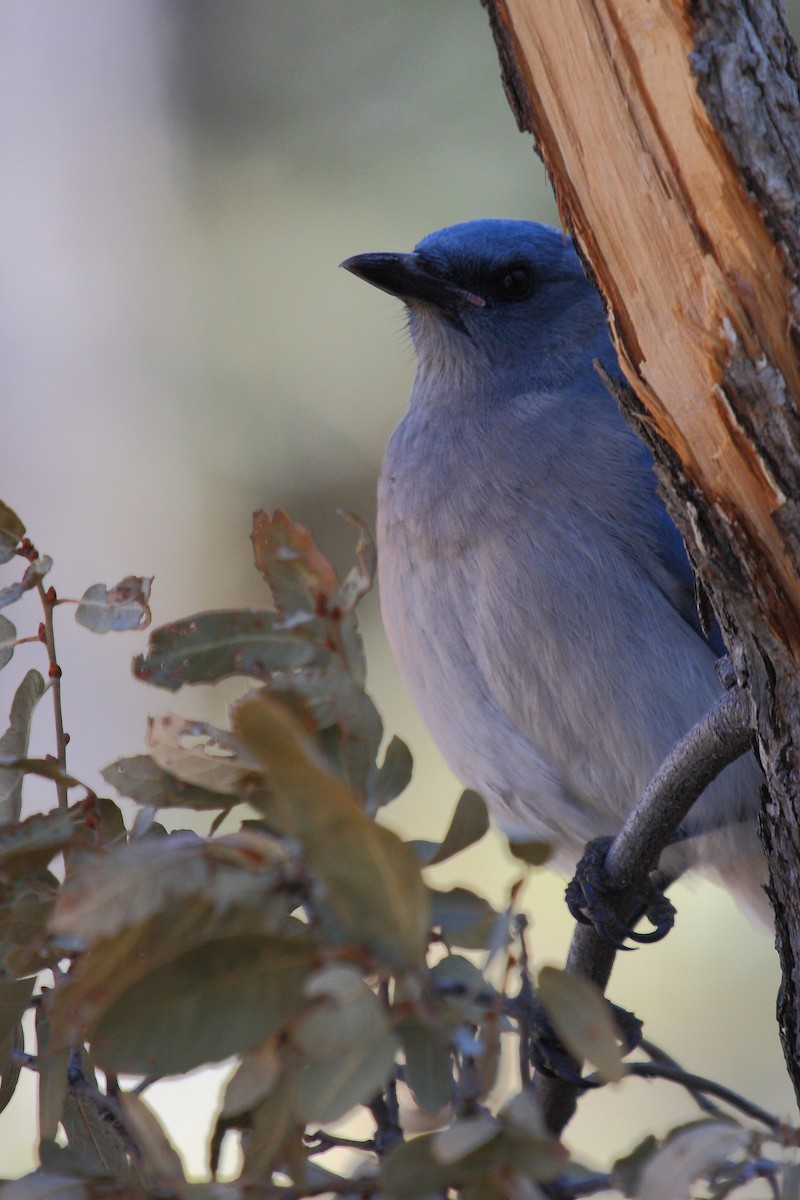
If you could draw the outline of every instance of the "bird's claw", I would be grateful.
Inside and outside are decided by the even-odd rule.
[[[531,1065],[538,1071],[551,1078],[556,1078],[577,1088],[585,1090],[602,1086],[602,1081],[582,1075],[580,1064],[567,1050],[555,1032],[537,996],[533,1001],[528,1032],[528,1049]],[[622,1044],[622,1055],[627,1055],[642,1042],[642,1021],[632,1013],[608,1001]]]
[[[629,887],[619,888],[610,884],[605,869],[605,859],[614,838],[604,837],[589,842],[576,868],[575,875],[567,887],[565,897],[571,915],[580,923],[593,926],[602,939],[617,950],[627,950],[635,948],[624,944],[629,940],[642,944],[657,942],[667,935],[674,923],[675,908],[650,875],[634,892]],[[635,928],[643,916],[650,922],[654,929],[647,932],[637,932]]]

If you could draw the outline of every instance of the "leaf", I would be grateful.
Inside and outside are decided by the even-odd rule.
[[[630,1153],[614,1162],[611,1173],[614,1186],[626,1196],[633,1196],[638,1192],[642,1173],[645,1167],[657,1151],[659,1145],[658,1140],[653,1134],[645,1136]]]
[[[17,639],[17,633],[16,628],[10,620],[0,614],[0,669],[6,666],[11,659],[13,655]]]
[[[35,978],[29,978],[18,980],[0,979],[0,1044],[7,1042],[11,1037],[29,1003],[35,982]]]
[[[137,755],[117,760],[101,771],[102,777],[123,796],[131,798],[143,806],[157,809],[175,807],[201,811],[231,807],[240,801],[240,797],[232,793],[226,794],[183,781],[159,767],[149,755]]]
[[[268,685],[270,691],[298,699],[300,719],[320,731],[330,731],[335,749],[333,755],[335,765],[354,794],[360,798],[366,795],[368,781],[373,772],[383,732],[381,719],[372,701],[359,684],[333,660],[324,668],[310,668],[276,675]]]
[[[46,870],[24,874],[10,885],[0,888],[0,963],[4,972],[9,975],[22,976],[54,963],[61,956],[61,952],[54,953],[46,947],[46,925],[60,884],[56,877]]]
[[[65,1100],[62,1116],[62,1125],[67,1136],[69,1148],[75,1155],[82,1174],[104,1177],[127,1178],[129,1171],[125,1141],[106,1113],[101,1112],[95,1100],[89,1097],[87,1090],[79,1087],[71,1089]]]
[[[242,1177],[262,1182],[271,1178],[271,1174],[277,1165],[282,1164],[286,1145],[301,1136],[302,1130],[293,1115],[293,1078],[286,1072],[274,1087],[256,1107],[252,1113],[250,1130],[244,1149]]]
[[[197,894],[213,904],[217,915],[224,916],[232,907],[265,907],[271,890],[283,879],[286,851],[274,838],[258,833],[239,834],[207,841],[188,831],[181,831],[158,840],[148,839],[120,845],[96,856],[77,870],[61,890],[49,925],[53,934],[70,947],[82,948],[145,921],[168,906]]]
[[[447,1190],[496,1179],[498,1171],[506,1179],[518,1174],[532,1180],[547,1181],[557,1178],[564,1170],[569,1157],[563,1147],[553,1139],[527,1136],[511,1130],[486,1115],[468,1120],[461,1120],[447,1130],[421,1136],[397,1146],[384,1160],[382,1174],[385,1190],[391,1200],[414,1200],[439,1194]],[[475,1147],[460,1157],[453,1157],[458,1150],[471,1146]]]
[[[326,898],[351,940],[368,945],[393,968],[421,967],[427,943],[429,916],[428,894],[413,854],[397,836],[366,817],[345,785],[312,760],[303,730],[286,708],[273,698],[263,697],[237,705],[234,716],[235,728],[266,769],[272,787],[263,812],[278,833],[299,840],[311,867],[324,887]]]
[[[379,1091],[394,1073],[394,1060],[398,1045],[397,1038],[389,1029],[386,1013],[377,998],[355,969],[345,966],[328,966],[309,978],[304,989],[306,997],[323,1001],[303,1014],[292,1030],[291,1041],[305,1055],[307,1062],[296,1078],[295,1113],[300,1121],[330,1122],[338,1119],[356,1105],[369,1099]]]
[[[34,708],[46,689],[45,681],[39,672],[30,669],[25,676],[16,691],[10,710],[9,726],[0,739],[0,756],[9,756],[23,759],[27,753],[31,722]],[[21,808],[23,771],[0,767],[0,825],[19,821]]]
[[[453,1063],[449,1044],[430,1024],[414,1017],[406,1017],[398,1027],[405,1056],[405,1081],[410,1088],[417,1104],[428,1113],[436,1113],[450,1103],[453,1090]]]
[[[263,681],[269,679],[274,672],[315,665],[326,665],[332,653],[325,645],[315,643],[303,629],[282,627],[278,614],[260,610],[224,610],[202,613],[161,627],[151,632],[147,654],[135,657],[133,664],[134,674],[143,681],[174,691],[186,684],[214,682],[233,675],[247,676]]]
[[[552,856],[553,847],[551,843],[534,840],[532,841],[509,841],[509,849],[515,857],[532,866],[541,866],[547,863]]]
[[[433,927],[439,929],[446,943],[469,949],[482,949],[486,947],[498,915],[488,901],[465,888],[457,887],[446,891],[430,890],[432,908],[431,921]]]
[[[369,568],[367,547],[371,542],[362,523],[357,518],[347,517],[361,529],[357,550],[358,564],[341,586],[332,566],[314,543],[308,530],[292,521],[286,512],[278,509],[272,517],[263,510],[254,514],[252,539],[256,564],[269,586],[285,627],[305,627],[307,634],[321,644],[329,647],[356,682],[362,687],[366,678],[363,648],[352,610],[371,582],[365,583]]]
[[[368,528],[363,520],[355,514],[343,509],[338,509],[337,514],[354,526],[359,534],[355,550],[356,562],[340,585],[338,594],[339,604],[343,612],[350,613],[372,588],[377,570],[377,554],[374,542]]]
[[[435,1160],[441,1164],[450,1164],[466,1156],[496,1138],[501,1132],[501,1124],[486,1111],[472,1117],[460,1118],[444,1129],[434,1134],[431,1143],[431,1149]]]
[[[249,754],[244,746],[227,731],[204,722],[187,720],[174,713],[152,718],[148,720],[147,746],[156,765],[181,781],[230,797],[252,776],[261,771],[261,765],[257,758]]]
[[[489,829],[489,822],[485,803],[478,793],[466,789],[459,798],[449,827],[441,844],[426,842],[411,843],[422,866],[432,866],[444,862],[479,841]],[[417,848],[425,846],[422,852]]]
[[[449,1008],[461,1019],[466,1019],[478,1025],[483,1018],[485,1009],[493,1003],[496,993],[478,968],[464,956],[449,953],[430,969],[430,980],[436,991],[446,1002]]]
[[[39,1082],[38,1103],[40,1144],[54,1140],[60,1123],[67,1092],[67,1074],[71,1051],[65,1047],[53,1047],[49,1015],[45,1007],[40,1005],[36,1010],[35,1020]]]
[[[14,556],[16,548],[26,532],[24,524],[13,510],[0,501],[0,563],[10,561]]]
[[[35,588],[52,567],[52,559],[48,556],[41,556],[29,562],[21,580],[0,590],[0,608],[5,607],[17,601],[25,592]]]
[[[178,1188],[177,1195],[182,1195],[184,1175],[180,1158],[152,1110],[141,1097],[131,1092],[123,1092],[118,1096],[124,1115],[124,1122],[138,1148],[149,1178],[160,1185],[159,1192],[167,1185]]]
[[[71,810],[54,810],[45,814],[35,814],[21,822],[7,824],[0,828],[0,876],[8,880],[27,872],[32,873],[47,866],[56,854],[70,846],[79,844],[81,832],[86,828],[81,811]]]
[[[387,1031],[373,1037],[365,1036],[362,1043],[336,1057],[309,1061],[297,1075],[294,1106],[295,1116],[301,1121],[331,1122],[339,1119],[357,1105],[364,1103],[377,1094],[393,1076],[398,1042],[393,1034]]]
[[[16,1052],[24,1051],[24,1035],[21,1020],[18,1020],[0,1047],[0,1114],[6,1109],[15,1092],[21,1071],[21,1065],[15,1056]]]
[[[643,1200],[675,1200],[676,1196],[688,1195],[694,1182],[709,1175],[739,1150],[747,1146],[751,1136],[750,1132],[730,1121],[722,1120],[701,1120],[685,1126],[671,1133],[656,1154],[651,1157],[641,1172],[637,1194]]]
[[[399,737],[393,736],[387,747],[382,765],[374,768],[368,781],[366,811],[373,816],[379,808],[397,798],[410,783],[413,769],[413,759],[407,746]]]
[[[322,601],[335,592],[338,586],[338,579],[332,566],[316,546],[307,528],[293,522],[284,510],[278,508],[272,517],[264,510],[254,512],[252,538],[256,566],[268,584],[279,613],[283,616],[289,616],[295,621],[301,617],[311,620],[320,615],[317,611]]]
[[[283,1065],[276,1036],[272,1036],[261,1045],[243,1055],[238,1069],[228,1082],[224,1096],[221,1114],[222,1118],[231,1118],[248,1113],[274,1089],[283,1071]]]
[[[90,586],[83,595],[75,613],[75,620],[81,625],[98,634],[114,631],[142,630],[151,623],[151,614],[148,603],[152,584],[152,577],[127,576],[109,590],[104,583]]]
[[[250,1048],[284,1027],[301,1005],[303,985],[316,956],[316,949],[307,939],[251,935],[208,941],[149,971],[106,1009],[89,1033],[93,1054],[101,1068],[119,1073],[150,1075],[174,1075]]]
[[[40,1169],[20,1179],[0,1184],[0,1200],[90,1200],[92,1189],[90,1182],[52,1171],[44,1171]]]
[[[618,1039],[618,1034],[608,1002],[595,985],[585,978],[557,968],[544,966],[538,975],[538,994],[553,1028],[571,1054],[579,1061],[586,1059],[595,1066],[601,1079],[607,1082],[615,1082],[622,1078],[625,1069]]]

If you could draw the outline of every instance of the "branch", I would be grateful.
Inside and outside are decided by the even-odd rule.
[[[752,737],[746,693],[737,686],[723,695],[709,712],[676,744],[628,817],[609,850],[605,864],[609,887],[620,890],[617,906],[618,916],[627,917],[628,887],[649,870],[689,812],[694,802],[717,775],[750,747]],[[578,925],[574,933],[566,965],[567,970],[591,980],[604,992],[608,983],[616,952],[591,926]],[[560,1080],[537,1077],[536,1086],[548,1128],[559,1134],[573,1114],[576,1106],[577,1088]]]

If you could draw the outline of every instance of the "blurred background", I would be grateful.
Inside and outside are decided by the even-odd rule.
[[[347,566],[353,538],[335,508],[355,509],[373,526],[375,483],[386,439],[403,413],[414,365],[399,304],[336,269],[342,258],[366,250],[404,250],[441,225],[481,216],[525,217],[557,224],[555,206],[530,138],[519,134],[503,94],[494,47],[479,0],[225,0],[4,0],[0,6],[0,318],[3,430],[0,446],[0,496],[20,513],[36,546],[56,559],[51,580],[64,597],[130,573],[155,574],[152,605],[156,624],[206,608],[264,604],[265,588],[252,566],[249,539],[251,511],[280,505],[305,524],[338,565]],[[680,919],[665,944],[619,957],[609,994],[647,1020],[647,1033],[693,1071],[712,1076],[787,1117],[796,1118],[773,1023],[778,970],[770,935],[754,928],[718,888],[694,881],[674,890]],[[142,750],[147,714],[176,709],[187,716],[224,720],[224,698],[204,688],[169,698],[132,680],[130,657],[145,647],[145,635],[92,636],[61,609],[57,628],[72,771],[99,787],[99,767]],[[373,691],[387,728],[407,739],[417,760],[414,785],[386,814],[393,827],[427,838],[443,833],[458,792],[403,692],[381,632],[377,597],[361,607]],[[670,1085],[630,1081],[585,1100],[567,1138],[579,1158],[599,1166],[696,1109]],[[205,1138],[227,1067],[156,1085],[147,1092],[196,1177],[205,1173]],[[562,902],[563,882],[541,871],[525,891],[536,964],[563,962],[571,930]],[[517,873],[499,837],[440,869],[437,886],[463,882],[502,904]],[[31,1076],[0,1120],[0,1176],[14,1177],[33,1165],[36,1128]],[[24,669],[45,666],[40,646],[22,646],[0,677],[0,725]],[[36,718],[33,752],[51,751],[51,716],[45,700]],[[22,634],[35,631],[39,616],[30,598],[9,613]],[[29,806],[50,803],[49,793],[30,792]]]

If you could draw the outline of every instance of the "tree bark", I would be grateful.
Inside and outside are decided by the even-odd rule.
[[[796,51],[777,0],[485,0],[498,48],[506,91],[520,128],[532,132],[552,179],[562,216],[607,302],[614,339],[629,383],[628,415],[653,450],[664,496],[725,632],[739,681],[746,686],[768,787],[761,818],[784,982],[778,998],[778,1024],[789,1071],[800,1102],[800,529],[800,300],[800,222],[800,76]]]

